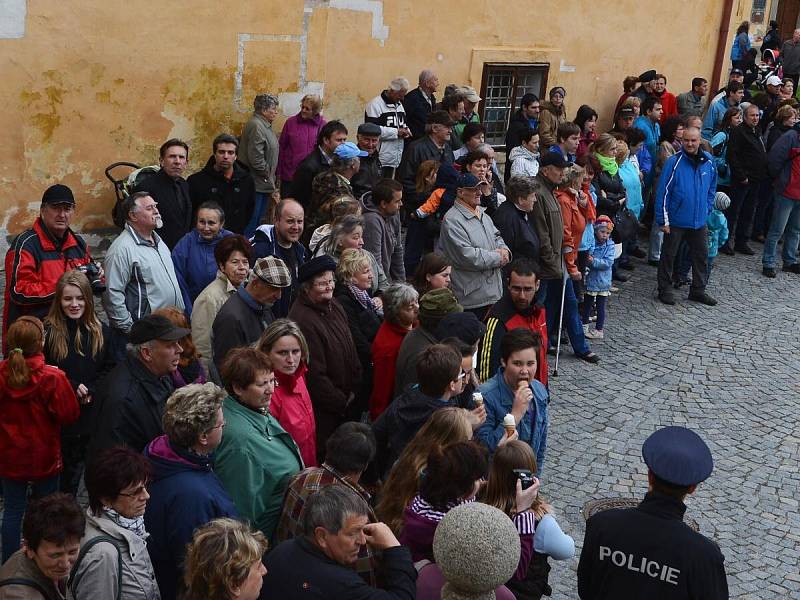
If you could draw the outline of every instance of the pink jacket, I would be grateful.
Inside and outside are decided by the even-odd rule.
[[[309,393],[306,384],[305,375],[308,367],[303,362],[293,375],[288,375],[275,370],[275,376],[278,384],[275,388],[271,400],[269,409],[271,414],[294,440],[300,451],[305,467],[317,466],[316,449],[316,428],[314,414]]]
[[[279,138],[279,153],[277,173],[281,181],[292,181],[296,170],[299,164],[314,148],[317,144],[317,135],[321,128],[325,125],[326,121],[320,114],[310,120],[302,119],[299,113],[286,120]]]

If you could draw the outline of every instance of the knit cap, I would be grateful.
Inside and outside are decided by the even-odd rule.
[[[440,319],[453,312],[462,312],[463,308],[458,302],[452,291],[448,288],[442,288],[429,291],[423,295],[420,301],[420,316],[425,318]]]
[[[728,209],[730,205],[731,201],[729,196],[725,192],[718,191],[715,195],[714,204],[714,208],[717,210],[723,211]]]
[[[610,232],[613,231],[614,227],[613,221],[608,217],[604,215],[600,215],[593,224],[595,231],[605,228]]]

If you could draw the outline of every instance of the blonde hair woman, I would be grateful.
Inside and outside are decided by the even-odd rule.
[[[257,600],[266,570],[261,560],[268,546],[265,536],[259,531],[252,532],[244,523],[228,518],[220,518],[212,521],[197,530],[187,550],[184,579],[187,590],[183,600]]]
[[[44,353],[46,363],[58,367],[66,374],[77,396],[80,406],[80,417],[76,422],[63,428],[61,432],[61,441],[64,465],[59,485],[61,491],[76,495],[85,466],[87,451],[96,422],[97,415],[95,399],[98,381],[114,367],[114,352],[110,330],[96,316],[91,285],[86,275],[78,271],[67,271],[57,280],[54,299],[45,321],[45,344]]]

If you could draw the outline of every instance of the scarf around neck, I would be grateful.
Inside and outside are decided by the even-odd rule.
[[[607,173],[613,177],[617,174],[619,167],[617,163],[615,158],[611,157],[607,157],[596,152],[595,151],[595,155],[603,171],[607,172]]]
[[[362,290],[353,284],[348,282],[346,286],[360,304],[365,308],[373,311],[377,313],[378,311],[377,307],[372,299],[369,295],[366,290]]]
[[[144,521],[143,515],[135,518],[126,518],[110,507],[103,507],[103,511],[108,518],[120,527],[133,533],[143,540],[146,540],[149,535],[146,531]]]

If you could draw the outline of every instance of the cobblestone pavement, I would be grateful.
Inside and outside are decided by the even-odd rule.
[[[560,524],[576,540],[576,559],[560,563],[553,561],[550,578],[554,599],[577,599],[576,569],[586,525],[580,511],[588,500],[609,497],[642,497],[647,489],[646,468],[641,458],[641,443],[660,426],[683,425],[694,429],[707,441],[715,460],[714,473],[688,500],[687,516],[698,521],[702,533],[718,542],[725,556],[731,598],[749,599],[800,598],[800,470],[800,387],[797,376],[800,366],[800,275],[780,272],[774,281],[760,275],[760,257],[721,256],[716,259],[708,290],[720,303],[714,308],[687,301],[685,287],[676,306],[664,306],[655,297],[655,269],[638,260],[633,275],[610,300],[605,340],[591,342],[602,361],[595,366],[578,361],[568,352],[551,384],[550,426],[542,490],[555,507]]]

